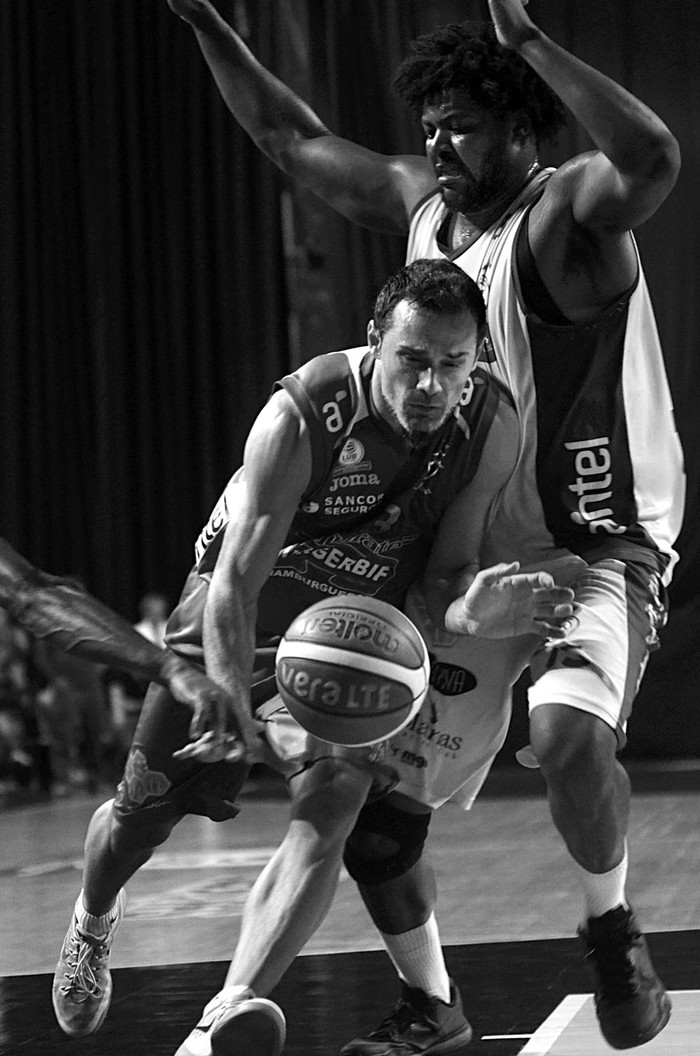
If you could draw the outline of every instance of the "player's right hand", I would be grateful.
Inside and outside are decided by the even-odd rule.
[[[261,724],[249,719],[241,723],[228,693],[212,681],[201,669],[167,649],[163,655],[161,678],[176,700],[188,707],[192,712],[189,733],[191,742],[173,756],[182,759],[195,759],[201,762],[234,761],[247,757],[256,747]]]

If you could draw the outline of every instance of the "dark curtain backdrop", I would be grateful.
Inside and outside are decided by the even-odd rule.
[[[218,94],[189,33],[162,0],[2,0],[0,7],[0,309],[0,486],[3,532],[20,550],[51,571],[80,575],[91,589],[131,618],[145,589],[160,589],[175,599],[192,558],[192,541],[231,470],[239,463],[246,432],[276,377],[287,368],[286,297],[281,258],[278,178],[218,104]],[[258,51],[270,62],[272,34],[262,18]]]
[[[0,477],[3,533],[44,568],[80,574],[92,589],[129,616],[144,589],[165,589],[174,599],[190,560],[192,539],[228,474],[240,459],[244,436],[273,379],[301,357],[362,341],[372,296],[389,271],[403,260],[404,242],[351,227],[309,197],[291,190],[227,117],[190,32],[157,0],[0,0]],[[652,657],[630,730],[632,754],[700,755],[700,661],[696,641],[700,620],[700,552],[694,528],[699,497],[699,307],[700,76],[696,48],[700,27],[698,5],[681,0],[532,0],[531,14],[555,39],[635,92],[664,118],[680,140],[685,165],[672,196],[637,234],[661,332],[688,469],[688,506],[664,647]],[[417,125],[389,90],[393,71],[411,37],[442,22],[486,15],[484,0],[218,0],[222,11],[248,33],[255,53],[306,95],[332,129],[386,153],[421,151]],[[541,159],[554,164],[588,144],[580,131],[571,127]],[[525,730],[521,707],[511,739],[518,747]]]

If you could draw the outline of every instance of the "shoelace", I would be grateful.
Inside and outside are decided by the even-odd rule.
[[[60,986],[63,993],[73,992],[75,997],[79,1001],[101,997],[103,989],[96,976],[95,969],[99,970],[103,965],[103,960],[108,948],[105,942],[95,945],[91,944],[84,939],[77,928],[71,937],[69,955],[66,959],[66,963],[72,971],[63,974],[68,981],[68,985]],[[68,959],[72,953],[75,960]]]
[[[434,1029],[434,1025],[427,1013],[420,1012],[407,1002],[401,999],[390,1014],[381,1022],[377,1028],[368,1035],[372,1039],[381,1041],[390,1040],[398,1034],[402,1033],[414,1025],[419,1025],[426,1029]]]
[[[606,999],[614,1001],[626,1000],[636,993],[635,966],[630,955],[635,942],[640,938],[639,932],[622,928],[611,933],[604,942],[599,942],[588,952],[587,957],[593,960],[597,968],[602,990]]]

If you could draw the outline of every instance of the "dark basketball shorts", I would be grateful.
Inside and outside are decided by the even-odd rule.
[[[236,801],[247,779],[250,767],[244,762],[203,763],[195,760],[176,760],[172,754],[190,742],[189,730],[192,714],[189,708],[177,702],[163,686],[153,684],[149,687],[112,809],[126,824],[150,826],[167,825],[188,814],[202,815],[218,821],[234,818],[239,811]],[[302,771],[321,758],[340,758],[371,773],[383,795],[396,784],[397,779],[392,768],[385,763],[388,750],[385,744],[360,748],[346,748],[329,744],[307,734],[288,713],[277,693],[275,674],[275,657],[280,637],[262,636],[257,640],[254,670],[251,683],[251,703],[253,712],[265,725],[266,737],[276,755],[284,762],[287,776]],[[202,617],[208,582],[193,572],[189,577],[179,603],[169,622],[166,638],[173,651],[196,663],[202,664],[201,634]]]

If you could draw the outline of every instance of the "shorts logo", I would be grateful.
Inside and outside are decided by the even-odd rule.
[[[170,789],[171,783],[164,773],[149,770],[147,758],[141,749],[134,747],[129,754],[124,773],[123,782],[130,804],[142,805],[148,797],[159,797],[163,795]]]
[[[463,744],[463,737],[441,729],[432,721],[426,721],[419,712],[407,726],[392,738],[394,755],[399,750],[401,742],[412,736],[417,737],[433,746],[454,754],[460,750]],[[404,758],[407,750],[403,749],[402,761],[411,761]],[[412,765],[417,766],[423,765],[413,760]],[[418,753],[414,753],[417,759],[423,758]]]
[[[435,660],[431,655],[430,684],[439,694],[446,696],[455,696],[472,691],[477,686],[477,681],[473,673],[468,670],[446,662]]]
[[[423,756],[408,750],[404,750],[401,755],[400,762],[401,762],[419,769],[427,767],[428,763],[427,759]]]
[[[575,452],[574,461],[575,482],[567,486],[578,498],[577,508],[569,516],[576,525],[585,525],[593,535],[601,530],[611,534],[622,534],[627,529],[615,522],[613,509],[606,505],[614,493],[610,488],[613,478],[609,471],[611,464],[611,457],[609,447],[610,439],[606,436],[593,439],[565,443],[565,449]]]

